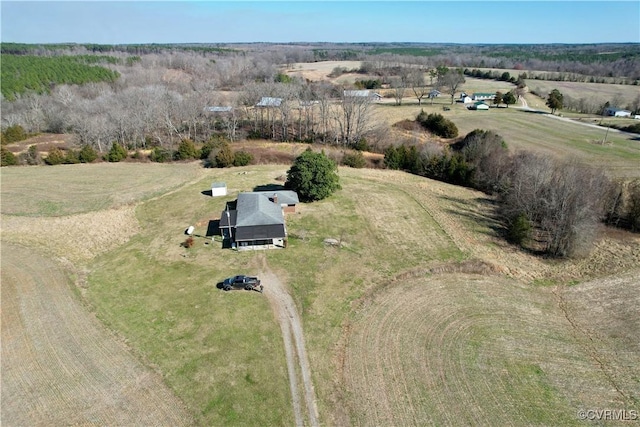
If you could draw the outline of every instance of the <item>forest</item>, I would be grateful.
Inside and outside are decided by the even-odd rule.
[[[38,94],[49,93],[51,88],[57,85],[68,84],[80,85],[93,82],[113,82],[119,77],[119,73],[95,64],[114,64],[118,62],[118,58],[102,55],[98,56],[92,55],[60,56],[48,57],[29,55],[3,54],[1,56],[2,67],[0,84],[3,97],[12,102],[19,95],[29,92]]]
[[[182,140],[205,141],[215,134],[222,134],[231,140],[255,137],[284,140],[317,141],[352,144],[364,137],[374,146],[378,138],[365,119],[370,109],[368,104],[344,99],[337,105],[328,101],[339,99],[344,88],[325,82],[310,82],[285,73],[294,63],[341,59],[362,60],[359,70],[351,70],[362,74],[360,87],[367,86],[367,81],[392,88],[401,104],[404,91],[416,94],[419,100],[428,95],[440,70],[459,68],[470,70],[476,67],[557,73],[566,78],[599,81],[603,80],[636,85],[640,80],[640,58],[637,44],[602,45],[503,45],[347,44],[320,43],[310,44],[284,44],[252,43],[228,45],[109,45],[77,44],[33,45],[2,43],[2,129],[19,124],[28,133],[47,132],[76,134],[80,144],[88,144],[105,153],[114,141],[133,150],[158,146],[173,149]],[[251,108],[263,97],[286,100],[275,108],[258,110]],[[228,114],[210,114],[204,107],[233,107]]]

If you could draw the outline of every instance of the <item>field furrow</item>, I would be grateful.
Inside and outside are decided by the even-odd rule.
[[[351,397],[352,419],[355,425],[520,425],[525,424],[568,425],[577,424],[576,411],[582,405],[596,401],[611,402],[616,393],[606,389],[607,379],[593,364],[576,339],[549,292],[535,293],[506,278],[452,275],[445,274],[417,279],[412,283],[393,283],[380,292],[354,316],[345,360],[344,381]],[[577,386],[590,382],[594,395],[587,398],[573,394]]]
[[[100,325],[96,320],[72,295],[68,274],[53,262],[30,250],[2,242],[2,424],[11,425],[188,425],[191,418],[181,403],[166,387],[159,376],[143,366],[131,355],[126,347]]]

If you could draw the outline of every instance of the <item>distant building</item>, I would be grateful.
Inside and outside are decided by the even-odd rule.
[[[472,101],[476,101],[491,100],[495,99],[495,93],[474,93],[472,96]]]
[[[346,98],[368,98],[377,101],[381,99],[383,96],[376,92],[372,92],[369,90],[344,90],[342,95]]]
[[[204,108],[206,112],[215,113],[223,113],[230,112],[234,111],[232,106],[209,106]]]
[[[280,107],[283,101],[283,99],[282,98],[270,97],[262,97],[260,101],[254,106],[258,107],[267,108]]]
[[[478,101],[467,107],[470,110],[489,110],[489,105],[488,105],[482,101]]]
[[[618,117],[631,117],[631,111],[621,109],[614,107],[609,107],[605,109],[605,115],[609,116]]]

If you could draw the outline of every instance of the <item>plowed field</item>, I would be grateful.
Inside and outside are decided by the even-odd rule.
[[[68,273],[52,261],[20,246],[2,243],[2,375],[1,379],[2,393],[1,423],[8,426],[99,425],[189,425],[191,418],[181,403],[162,382],[161,376],[139,363],[122,342],[104,328],[86,308],[72,295]]]

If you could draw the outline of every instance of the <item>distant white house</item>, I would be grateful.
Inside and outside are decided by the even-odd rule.
[[[609,107],[605,109],[605,115],[609,116],[618,117],[631,117],[631,111],[621,109],[614,107]]]
[[[462,93],[460,97],[459,102],[461,102],[465,104],[468,104],[473,102],[473,100],[470,96],[465,93]]]
[[[491,100],[495,99],[495,93],[474,93],[472,96],[472,101],[476,101]]]
[[[437,97],[441,95],[441,92],[435,89],[434,89],[430,91],[428,95],[428,98],[433,98]]]

